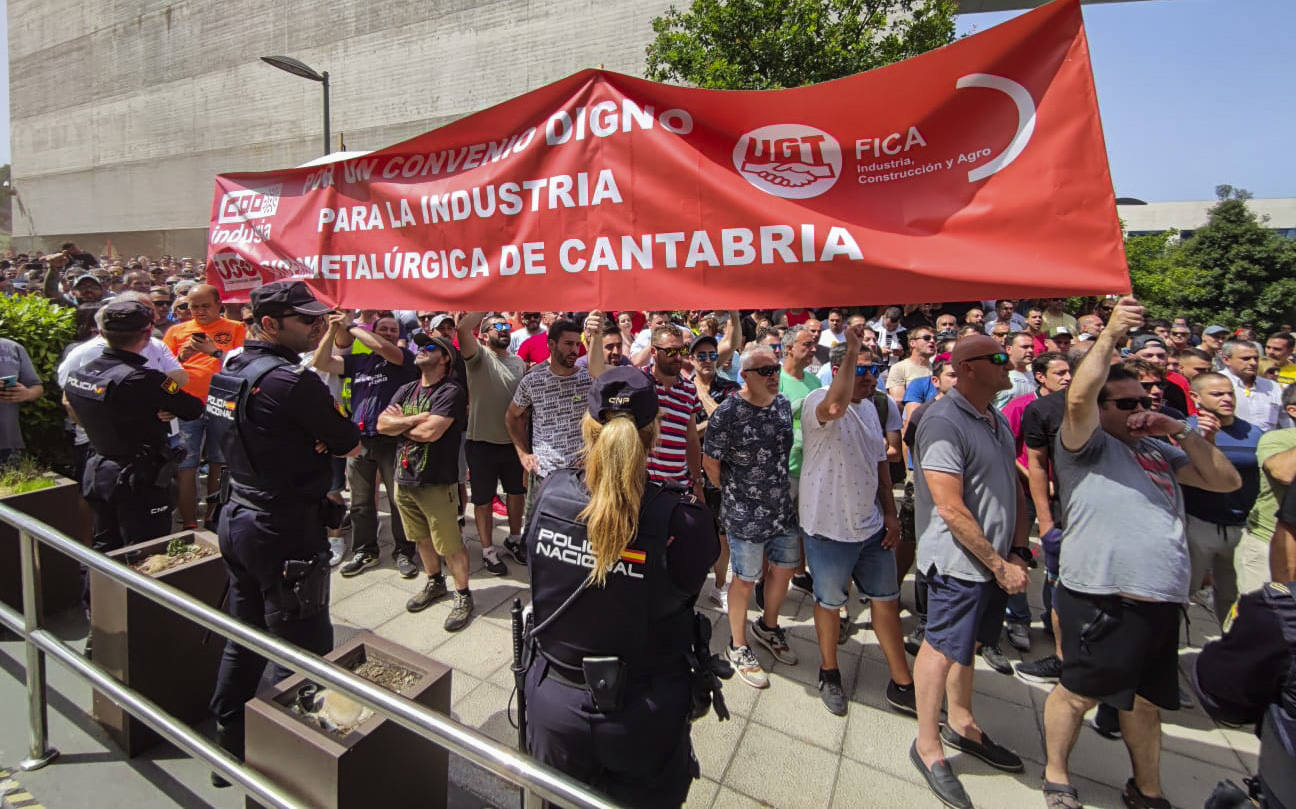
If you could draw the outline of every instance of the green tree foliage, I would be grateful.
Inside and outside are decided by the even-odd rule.
[[[57,387],[56,372],[61,353],[75,335],[75,313],[72,307],[54,305],[46,298],[34,296],[0,296],[0,336],[21,344],[28,353],[45,390],[44,396],[37,401],[21,405],[20,424],[28,451],[47,465],[52,465],[61,460],[64,451],[63,422],[65,412],[61,404],[61,393]]]
[[[647,47],[647,76],[651,79],[714,89],[778,89],[826,81],[889,64],[950,43],[954,39],[957,4],[954,0],[693,0],[685,12],[672,7],[651,23],[657,38]]]
[[[1224,184],[1216,189],[1219,202],[1210,210],[1207,224],[1182,243],[1175,245],[1170,233],[1127,237],[1126,246],[1134,291],[1156,316],[1182,315],[1197,323],[1219,323],[1232,327],[1249,322],[1263,335],[1275,330],[1279,323],[1292,321],[1296,315],[1296,243],[1270,230],[1246,205],[1250,193]]]

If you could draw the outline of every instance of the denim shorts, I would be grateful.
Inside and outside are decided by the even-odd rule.
[[[728,536],[728,543],[731,551],[730,562],[735,577],[747,582],[755,582],[761,578],[764,570],[764,562],[767,558],[770,564],[782,568],[795,569],[801,561],[800,538],[797,533],[787,533],[773,536],[761,541],[750,541]]]
[[[209,416],[205,413],[198,419],[179,422],[179,433],[182,445],[186,451],[184,459],[178,464],[178,468],[184,470],[195,469],[201,464],[204,457],[204,443],[205,445],[205,456],[208,463],[224,464],[225,460],[219,442],[212,440],[204,440],[208,433]]]
[[[805,538],[805,552],[807,565],[812,573],[814,596],[819,606],[828,609],[836,609],[848,602],[850,581],[854,580],[861,594],[877,601],[892,601],[898,599],[897,564],[893,550],[881,547],[887,530],[883,528],[863,542],[836,541],[819,535],[807,534]]]

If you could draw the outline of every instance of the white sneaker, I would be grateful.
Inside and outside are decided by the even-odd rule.
[[[346,537],[329,537],[330,557],[330,566],[335,567],[340,564],[344,557],[346,549]]]
[[[709,584],[707,595],[707,599],[722,612],[728,613],[728,588],[727,584],[722,588],[718,587],[714,584]]]

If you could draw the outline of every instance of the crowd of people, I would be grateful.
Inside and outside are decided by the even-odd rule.
[[[525,537],[542,484],[560,471],[582,467],[592,439],[581,432],[591,391],[607,368],[637,367],[657,394],[656,438],[633,473],[704,503],[723,541],[697,600],[728,613],[729,636],[723,656],[744,685],[772,686],[756,646],[782,664],[800,664],[779,619],[792,586],[813,595],[819,690],[826,710],[840,717],[849,707],[836,656],[850,626],[844,610],[852,589],[869,602],[872,627],[891,674],[879,687],[892,709],[918,718],[911,759],[937,796],[950,807],[972,806],[943,751],[950,746],[1007,771],[1022,770],[1021,758],[983,733],[970,708],[975,657],[1000,673],[1055,685],[1045,705],[1045,802],[1052,809],[1081,806],[1066,763],[1087,711],[1099,704],[1093,728],[1128,745],[1133,772],[1123,797],[1128,807],[1166,807],[1159,778],[1160,713],[1190,700],[1177,675],[1181,612],[1192,599],[1229,625],[1240,597],[1296,578],[1291,483],[1296,467],[1296,340],[1290,323],[1274,331],[1149,318],[1135,299],[1104,296],[1069,312],[1064,299],[978,301],[877,307],[738,311],[505,312],[361,311],[320,314],[323,339],[300,352],[301,367],[318,374],[359,434],[359,450],[335,459],[328,498],[348,513],[330,532],[331,562],[347,578],[379,565],[379,485],[392,505],[393,556],[400,576],[427,580],[405,607],[415,613],[449,596],[445,631],[462,631],[474,614],[465,537],[467,501],[488,576],[529,563]],[[138,352],[178,388],[203,401],[258,319],[250,306],[224,303],[192,258],[99,260],[70,243],[59,253],[0,261],[6,295],[39,294],[76,309],[78,333],[53,379],[38,379],[21,345],[0,340],[0,440],[9,456],[22,450],[18,409],[103,354],[104,302],[135,300],[152,308],[154,335]],[[171,493],[180,528],[196,528],[219,500],[224,459],[214,414],[207,412],[169,427],[176,452]],[[97,519],[94,546],[102,551],[145,539],[138,520]],[[1026,594],[1029,567],[1043,563],[1043,615],[1032,616]],[[69,418],[69,431],[85,481],[95,480],[86,434]],[[914,629],[901,629],[901,586],[912,571]],[[1024,653],[1044,642],[1046,654],[1013,666],[1001,649],[1004,641]],[[507,521],[507,537],[497,546],[492,538],[496,516]]]

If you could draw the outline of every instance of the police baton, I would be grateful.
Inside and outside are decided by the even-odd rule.
[[[513,662],[511,667],[514,677],[518,708],[518,749],[523,752],[527,752],[526,737],[526,707],[525,684],[526,673],[524,663],[524,634],[523,607],[520,598],[515,597],[511,609],[511,617],[513,652]]]

